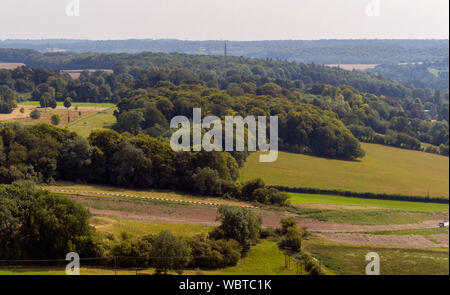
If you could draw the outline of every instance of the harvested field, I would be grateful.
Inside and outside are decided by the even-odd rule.
[[[174,203],[168,203],[143,200],[130,200],[122,198],[100,197],[92,197],[76,196],[72,195],[71,198],[89,209],[91,213],[98,215],[142,221],[151,222],[160,222],[211,225],[218,225],[216,219],[217,211],[217,207],[204,206],[182,205]],[[437,217],[417,223],[405,224],[379,225],[365,225],[347,224],[319,221],[309,218],[302,218],[295,214],[279,210],[257,209],[252,209],[262,220],[263,227],[278,227],[281,219],[287,217],[292,217],[296,219],[300,228],[305,227],[310,231],[325,232],[356,232],[379,231],[411,229],[418,229],[427,227],[436,226],[441,219]]]
[[[25,64],[21,63],[4,63],[0,62],[0,69],[5,69],[9,70],[19,68],[17,67],[25,66]]]
[[[359,70],[363,71],[365,70],[374,68],[380,64],[327,64],[324,66],[329,67],[337,67],[341,68],[345,70]]]
[[[0,121],[12,121],[21,123],[27,125],[41,123],[45,123],[49,124],[51,123],[50,119],[53,114],[59,114],[61,119],[60,126],[68,124],[68,116],[67,109],[62,106],[59,106],[54,109],[50,108],[42,109],[44,108],[38,108],[41,113],[41,117],[38,119],[34,119],[30,118],[30,114],[33,110],[37,108],[36,106],[24,105],[20,105],[9,114],[0,114]],[[105,110],[107,108],[78,107],[78,111],[71,107],[70,114],[71,122],[75,121],[90,114]],[[19,110],[23,107],[24,111],[22,114]]]

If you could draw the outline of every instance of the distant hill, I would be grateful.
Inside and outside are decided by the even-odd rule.
[[[257,58],[267,58],[319,64],[378,64],[407,63],[425,61],[435,61],[448,57],[449,44],[447,40],[277,40],[272,41],[227,41],[227,54],[231,56],[239,56]],[[8,40],[0,41],[0,48],[13,48],[32,49],[42,52],[49,52],[68,51],[77,53],[94,52],[117,53],[136,53],[146,51],[151,52],[220,55],[224,54],[225,41],[186,41],[170,39],[161,39],[157,40],[147,39],[113,40],[98,41],[67,39],[46,39],[42,40]]]

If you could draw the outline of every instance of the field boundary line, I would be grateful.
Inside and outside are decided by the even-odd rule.
[[[62,189],[47,189],[48,191],[64,193],[72,193],[87,194],[91,194],[103,196],[110,196],[130,198],[139,199],[144,199],[160,201],[180,203],[190,204],[197,205],[204,205],[217,207],[223,205],[228,206],[245,208],[254,209],[258,209],[258,207],[250,205],[237,205],[235,206],[211,202],[193,201],[177,199],[172,199],[160,197],[150,197],[134,195],[114,193],[97,192],[87,191],[70,190]]]

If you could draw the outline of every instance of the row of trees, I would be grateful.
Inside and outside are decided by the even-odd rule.
[[[68,130],[42,124],[31,126],[24,126],[19,124],[5,123],[0,126],[0,183],[9,183],[19,180],[33,180],[39,182],[51,182],[55,180],[69,180],[118,185],[126,187],[135,187],[169,189],[187,191],[203,195],[222,196],[270,204],[285,204],[289,197],[277,190],[267,189],[264,184],[254,187],[258,190],[258,197],[249,196],[253,191],[235,182],[239,176],[239,166],[233,156],[226,152],[174,152],[169,145],[147,135],[142,134],[135,136],[128,134],[120,134],[112,130],[94,130],[87,140]]]

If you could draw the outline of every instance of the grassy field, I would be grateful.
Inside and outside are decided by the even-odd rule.
[[[432,196],[449,198],[449,158],[442,156],[416,151],[401,149],[379,145],[362,143],[362,147],[366,151],[366,155],[361,161],[344,161],[321,158],[305,155],[280,152],[277,162],[269,163],[259,163],[259,153],[254,153],[249,157],[245,166],[242,170],[245,181],[260,177],[268,184],[296,187],[310,187],[324,189],[339,189],[352,191],[426,196],[428,192]]]
[[[415,249],[361,246],[337,244],[325,242],[312,241],[305,244],[306,249],[319,259],[328,270],[340,275],[364,275],[366,266],[368,262],[365,259],[365,255],[370,252],[375,252],[379,254],[380,258],[380,271],[381,275],[449,275],[449,252],[448,248],[434,249]]]
[[[113,114],[115,109],[116,108],[112,107],[109,109],[92,114],[82,118],[67,125],[68,129],[75,132],[84,137],[88,137],[92,130],[99,129],[109,128],[116,122],[116,118]]]
[[[223,269],[216,273],[220,275],[294,275],[296,270],[294,268],[292,262],[291,266],[291,270],[285,269],[284,264],[284,254],[279,249],[276,242],[266,240],[253,247],[245,258],[240,260],[236,266]]]
[[[86,184],[78,184],[70,182],[59,182],[55,185],[46,185],[41,188],[51,190],[58,189],[82,191],[95,192],[116,193],[149,197],[154,197],[165,198],[173,200],[177,200],[177,199],[189,201],[216,202],[220,204],[237,206],[242,205],[249,205],[248,203],[209,197],[205,196],[198,196],[180,192],[150,190],[128,189],[104,185]],[[87,193],[63,193],[70,195],[92,196],[103,197],[99,195],[95,195]]]
[[[115,238],[119,240],[122,233],[127,233],[132,238],[138,237],[151,234],[158,234],[162,231],[169,231],[177,236],[192,236],[203,233],[206,234],[210,232],[213,228],[212,226],[200,225],[195,225],[175,223],[149,222],[114,218],[115,217],[99,216],[93,216],[91,219],[91,224],[100,232],[113,234]]]
[[[417,211],[438,211],[449,210],[449,205],[447,204],[428,203],[403,201],[385,200],[369,199],[348,197],[327,195],[307,194],[293,193],[289,193],[290,197],[290,201],[292,205],[301,204],[328,204],[339,205],[362,206],[370,208],[371,207],[400,210]]]
[[[295,275],[295,269],[291,263],[291,270],[284,269],[284,256],[275,242],[266,240],[253,247],[245,258],[240,260],[236,266],[227,268],[214,270],[208,269],[203,270],[195,269],[187,269],[182,274],[193,275],[199,274],[208,275]],[[65,271],[64,267],[44,267],[28,266],[12,267],[0,266],[0,275],[64,275]],[[80,267],[80,275],[114,275],[114,270],[110,268],[90,267]],[[118,270],[117,275],[136,275],[136,270]],[[154,273],[154,269],[149,269],[138,271],[141,273],[150,274]]]

